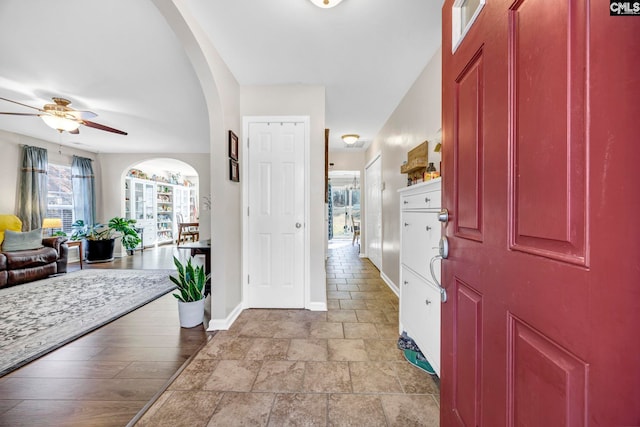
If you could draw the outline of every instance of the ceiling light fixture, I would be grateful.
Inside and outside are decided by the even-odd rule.
[[[356,143],[359,139],[361,137],[357,134],[346,134],[341,136],[342,140],[348,145],[352,145]]]
[[[52,128],[59,131],[59,132],[66,131],[68,132],[77,130],[81,124],[79,122],[63,117],[56,115],[42,114],[40,116],[47,125]]]
[[[321,8],[331,8],[337,6],[343,0],[311,0],[312,3]]]

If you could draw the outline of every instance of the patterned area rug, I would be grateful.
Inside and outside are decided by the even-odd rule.
[[[170,270],[86,270],[16,286],[0,290],[0,377],[45,354],[167,293],[175,288],[169,278]]]

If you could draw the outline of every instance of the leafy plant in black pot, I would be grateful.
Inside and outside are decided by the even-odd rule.
[[[103,262],[113,260],[113,256],[116,238],[123,237],[123,246],[132,245],[133,249],[141,241],[133,225],[136,220],[129,220],[119,217],[115,217],[110,220],[108,224],[97,223],[93,225],[88,225],[82,220],[75,221],[72,225],[73,233],[72,231],[71,240],[86,240],[86,258],[88,262]]]

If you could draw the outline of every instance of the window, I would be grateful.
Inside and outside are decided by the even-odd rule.
[[[73,222],[73,195],[71,173],[71,166],[57,165],[49,163],[48,170],[47,217],[50,218],[61,218],[63,225],[62,231],[68,233],[72,232],[71,225]]]
[[[486,0],[456,0],[453,5],[452,16],[452,50],[454,53],[460,44],[468,31],[484,6]]]

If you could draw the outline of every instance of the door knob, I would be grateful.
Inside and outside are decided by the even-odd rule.
[[[440,222],[447,223],[449,220],[449,213],[447,209],[445,208],[443,208],[438,215],[438,219]]]
[[[295,224],[295,225],[297,229],[300,229],[302,226],[302,224],[298,222]]]

